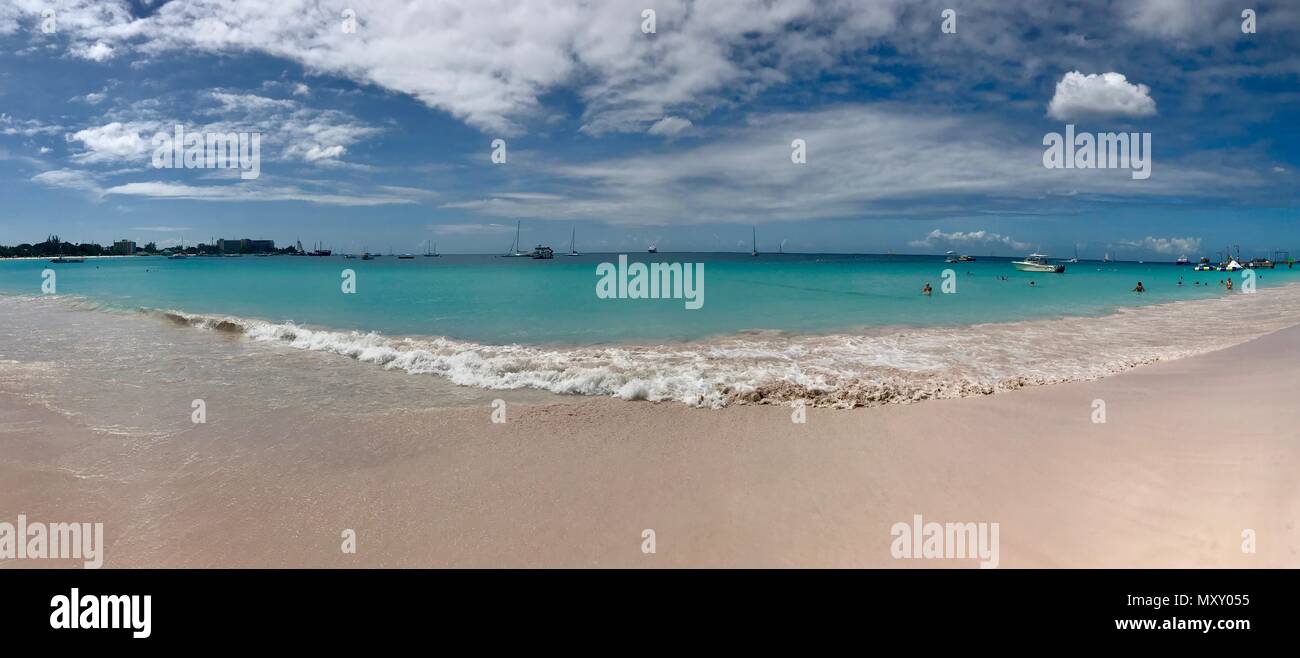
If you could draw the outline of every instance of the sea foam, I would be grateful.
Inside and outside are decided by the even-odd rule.
[[[869,334],[795,335],[764,331],[687,343],[578,346],[491,345],[439,337],[393,337],[371,332],[346,332],[237,317],[195,314],[174,310],[148,312],[192,327],[243,334],[250,341],[284,344],[299,349],[340,355],[391,369],[443,377],[456,384],[497,390],[531,388],[562,394],[610,396],[628,400],[673,401],[695,406],[717,408],[732,404],[804,402],[811,405],[842,408],[991,394],[1020,387],[1099,378],[1136,366],[1203,353],[1233,345],[1300,322],[1300,285],[1287,285],[1250,294],[1122,309],[1108,315],[946,327],[909,328]]]

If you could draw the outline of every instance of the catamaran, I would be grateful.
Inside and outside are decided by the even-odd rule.
[[[519,250],[520,241],[520,228],[521,222],[517,221],[517,227],[515,239],[507,253],[503,254],[503,257],[531,257],[531,253]]]
[[[1066,270],[1064,265],[1048,263],[1048,255],[1038,254],[1031,254],[1021,261],[1013,261],[1013,265],[1018,271],[1052,273],[1062,273]]]
[[[1175,260],[1175,265],[1182,266],[1190,264],[1190,260],[1184,255]]]
[[[571,240],[570,249],[566,256],[581,256],[580,252],[576,252],[575,245],[576,247],[576,227],[574,227],[571,236]]]

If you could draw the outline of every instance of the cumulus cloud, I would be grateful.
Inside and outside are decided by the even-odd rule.
[[[81,58],[98,62],[102,62],[112,58],[115,53],[115,49],[103,41],[98,41],[92,44],[78,44],[73,46],[69,51],[75,56]]]
[[[968,232],[944,232],[938,229],[933,229],[924,239],[909,241],[909,246],[920,248],[931,248],[943,246],[984,246],[999,245],[1022,251],[1030,249],[1032,244],[1017,241],[1008,236],[984,230]]]
[[[1113,116],[1140,117],[1153,116],[1156,112],[1156,104],[1149,94],[1150,90],[1147,85],[1129,83],[1124,75],[1114,72],[1084,75],[1077,70],[1065,74],[1056,86],[1055,93],[1048,106],[1048,116],[1060,120],[1071,120],[1079,118]]]
[[[1148,236],[1138,240],[1123,240],[1116,244],[1121,247],[1145,250],[1161,254],[1170,255],[1178,254],[1183,255],[1201,250],[1201,239],[1194,237],[1176,237],[1164,238]]]
[[[79,142],[85,149],[72,156],[74,160],[84,163],[94,163],[136,160],[144,164],[150,149],[149,138],[159,129],[155,123],[132,122],[126,123],[115,121],[104,125],[80,130],[66,137],[69,142]]]

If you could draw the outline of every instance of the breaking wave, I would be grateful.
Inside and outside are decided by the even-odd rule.
[[[1133,367],[1222,349],[1300,322],[1300,285],[1288,285],[1243,295],[1121,309],[1109,315],[983,324],[960,327],[908,328],[874,334],[809,336],[764,332],[687,343],[569,347],[483,344],[440,337],[393,337],[371,332],[345,332],[228,316],[194,314],[176,310],[144,311],[185,326],[239,334],[252,341],[283,344],[302,350],[331,353],[409,373],[437,375],[459,385],[493,389],[533,388],[563,394],[610,396],[628,400],[672,401],[715,409],[731,404],[780,404],[802,400],[811,405],[842,408],[990,394],[1021,387],[1098,378]]]

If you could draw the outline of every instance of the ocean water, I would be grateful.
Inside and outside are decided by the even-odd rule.
[[[294,350],[343,357],[412,375],[434,375],[453,384],[483,390],[524,389],[718,406],[736,402],[786,402],[803,399],[818,405],[847,406],[988,393],[1019,386],[1101,376],[1143,363],[1201,353],[1300,321],[1300,270],[1260,270],[1256,294],[1241,294],[1241,273],[1198,272],[1168,264],[1082,262],[1068,265],[1065,275],[1015,272],[1007,258],[948,265],[940,257],[811,255],[630,254],[631,261],[704,262],[703,308],[688,311],[683,300],[598,299],[596,264],[617,261],[617,253],[540,261],[479,256],[359,259],[296,257],[90,259],[79,265],[32,260],[0,262],[0,292],[12,312],[57,304],[66,312],[128,318],[144,327],[179,327],[239,338],[241,350],[275,346],[265,357],[292,360]],[[109,346],[134,360],[152,358],[133,339]],[[41,298],[42,271],[56,271],[58,296]],[[343,294],[340,286],[345,268],[356,272],[356,294]],[[941,294],[944,269],[955,271],[956,294]],[[75,324],[94,341],[95,319]],[[1231,275],[1238,290],[1228,294],[1218,283]],[[1130,292],[1138,280],[1148,288],[1144,295]],[[936,292],[927,298],[919,290],[928,281]]]

